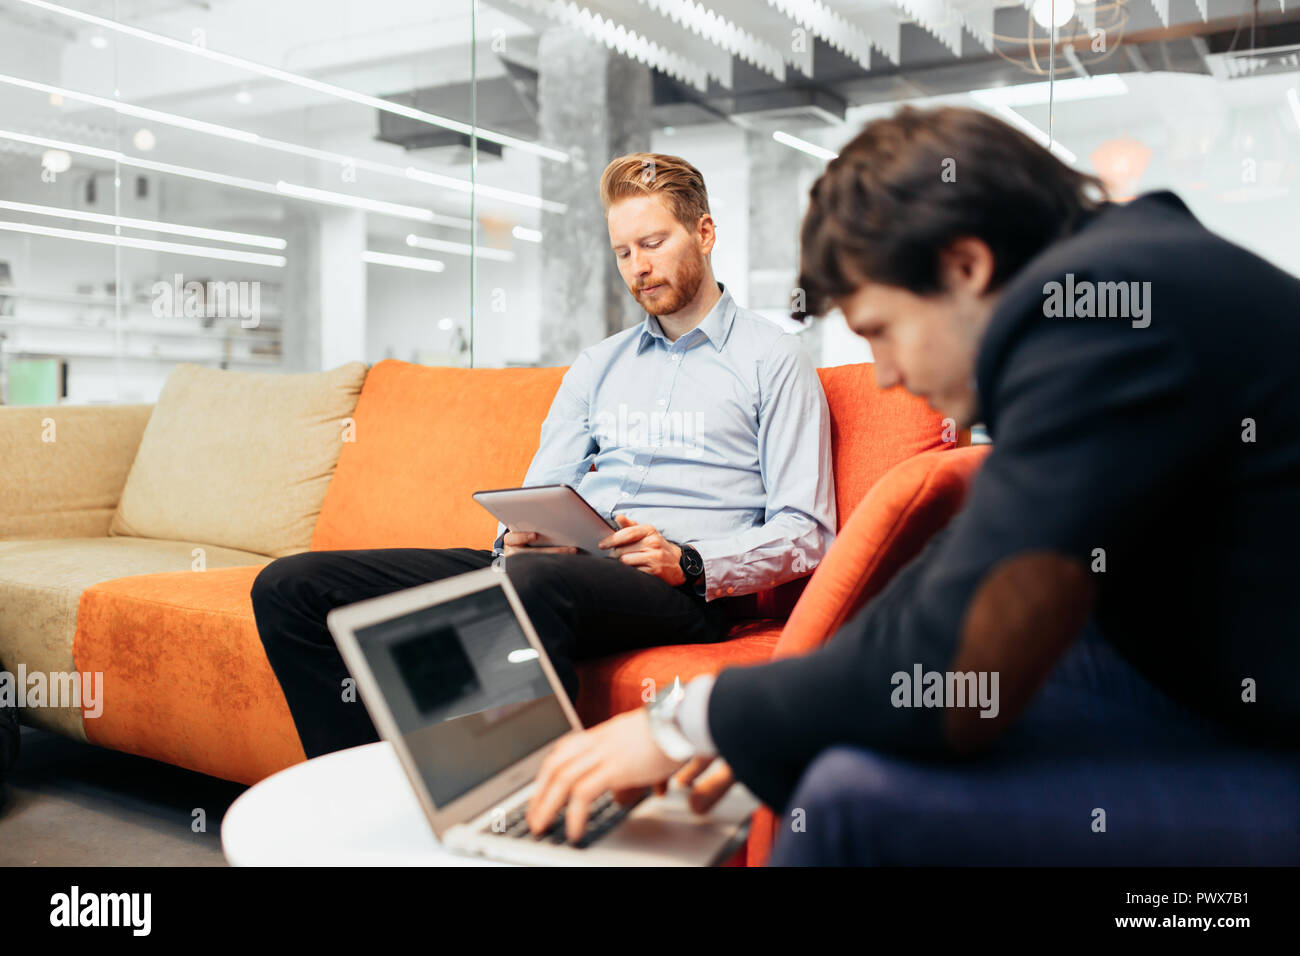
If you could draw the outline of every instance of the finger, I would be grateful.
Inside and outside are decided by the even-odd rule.
[[[688,787],[714,762],[715,758],[710,756],[698,756],[693,758],[671,778],[680,786]]]
[[[618,556],[619,560],[626,564],[637,566],[656,563],[656,556],[654,552],[645,551],[637,549],[623,550]]]
[[[538,773],[536,790],[529,804],[526,820],[532,833],[540,833],[550,825],[559,809],[567,801],[569,785],[564,772],[586,752],[583,734],[575,732],[560,739],[543,761]]]
[[[697,781],[690,791],[688,803],[693,812],[706,814],[728,792],[735,782],[733,774],[729,766],[724,764]]]
[[[602,539],[598,546],[607,548],[630,544],[640,540],[650,534],[654,533],[654,529],[647,525],[630,525]]]
[[[595,761],[587,773],[572,785],[565,817],[566,836],[569,842],[577,842],[584,834],[589,817],[591,804],[609,788],[607,784],[608,774],[602,761]]]
[[[566,821],[573,810],[574,799],[578,799],[574,788],[600,768],[603,758],[595,751],[584,751],[581,755],[566,765],[555,775],[538,811],[541,818],[535,826],[530,823],[530,828],[536,835],[550,826],[561,809],[567,806]],[[530,801],[529,819],[536,801]],[[585,827],[586,807],[583,807],[583,827]],[[586,801],[588,805],[595,799],[594,795]],[[581,836],[580,828],[574,840]]]
[[[613,796],[616,801],[623,805],[627,805],[635,803],[647,795],[651,788],[643,787],[637,787],[635,788],[624,788],[613,791]]]

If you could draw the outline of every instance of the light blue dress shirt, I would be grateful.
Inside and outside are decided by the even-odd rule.
[[[722,284],[722,296],[698,326],[671,342],[653,316],[582,351],[567,371],[541,429],[540,444],[525,477],[524,486],[567,483],[600,513],[612,519],[619,512],[656,528],[670,541],[693,544],[705,563],[702,592],[708,600],[760,591],[808,573],[819,563],[835,536],[836,518],[828,405],[816,370],[795,337],[753,312],[739,308]],[[506,526],[499,525],[497,549]]]

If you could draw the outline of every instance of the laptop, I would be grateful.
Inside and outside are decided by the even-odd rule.
[[[683,789],[672,786],[664,796],[649,795],[630,807],[618,804],[607,793],[593,807],[584,839],[574,845],[566,841],[562,814],[545,835],[533,836],[523,821],[538,769],[554,740],[582,725],[504,569],[493,566],[331,610],[326,621],[379,734],[393,746],[437,838],[449,851],[505,862],[534,865],[711,865],[724,861],[743,844],[757,800],[738,784],[705,816],[690,811]]]

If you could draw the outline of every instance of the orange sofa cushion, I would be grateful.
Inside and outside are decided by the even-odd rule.
[[[713,644],[669,645],[622,653],[578,663],[579,693],[575,706],[584,726],[591,726],[615,714],[641,706],[655,693],[671,686],[676,677],[684,684],[697,676],[715,673],[724,667],[739,664],[761,663],[769,659],[779,640],[782,624],[781,620],[753,620],[732,625],[727,640]]]
[[[310,550],[410,547],[432,548],[453,547],[490,548],[496,536],[497,520],[470,497],[474,491],[520,485],[539,443],[541,426],[564,373],[565,368],[473,369],[429,367],[393,360],[378,362],[367,375],[354,414],[356,440],[344,444],[314,531]]]
[[[887,584],[962,507],[970,483],[992,446],[971,446],[950,452],[922,454],[898,464],[866,494],[849,524],[842,530],[794,609],[773,652],[773,657],[795,656],[817,650]],[[771,851],[777,819],[766,806],[754,816],[749,839],[748,864],[763,865]]]
[[[252,584],[263,565],[199,571],[181,571],[125,577],[91,586],[80,597],[73,652],[78,670],[104,673],[104,704],[101,716],[83,720],[90,742],[250,785],[305,758],[288,706],[259,640],[250,598]]]
[[[957,441],[945,441],[943,418],[922,400],[897,387],[882,391],[876,387],[873,364],[861,363],[818,370],[828,403],[830,416],[838,527],[843,528],[867,492],[895,465],[927,450],[956,448]]]

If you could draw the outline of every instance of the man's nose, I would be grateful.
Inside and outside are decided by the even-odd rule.
[[[887,389],[899,384],[901,380],[898,370],[891,362],[882,359],[878,356],[874,356],[875,375],[877,389]]]

